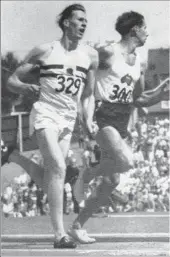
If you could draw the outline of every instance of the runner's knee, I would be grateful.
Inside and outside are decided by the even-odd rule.
[[[118,131],[117,132],[117,128],[116,130],[115,128],[111,126],[108,126],[103,129],[106,133],[110,135],[115,136],[114,138],[116,139],[120,137],[120,135]]]
[[[103,146],[104,152],[108,152],[111,158],[115,161],[117,168],[123,169],[122,173],[123,172],[126,171],[132,168],[133,166],[133,155],[131,149],[115,128],[111,127],[108,126],[103,129],[102,134],[97,135],[101,137],[97,140],[101,143],[101,149]],[[107,143],[107,148],[106,146]]]
[[[120,181],[120,174],[116,173],[113,173],[110,178],[110,180],[111,180],[114,187],[117,187],[119,185]]]
[[[110,194],[115,186],[114,185],[111,178],[109,177],[111,176],[103,176],[103,181],[101,187],[102,190],[103,188],[103,193],[106,194]]]
[[[119,144],[118,156],[115,158],[118,162],[119,158],[120,158],[122,165],[125,167],[126,171],[132,168],[133,168],[133,155],[132,151],[125,141],[123,140],[125,139],[120,139]]]
[[[126,171],[133,168],[133,156],[132,152],[129,151],[128,153],[125,154],[127,155],[123,154],[123,161],[125,168],[126,166]]]
[[[133,168],[133,154],[131,149],[123,139],[121,139],[121,141],[119,145],[120,148],[118,153],[116,157],[115,158],[115,162],[120,169],[122,169],[122,172],[128,171],[128,170]]]

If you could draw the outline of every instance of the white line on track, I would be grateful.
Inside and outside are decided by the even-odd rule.
[[[155,242],[169,242],[170,237],[169,233],[104,233],[92,234],[92,233],[88,235],[95,238],[96,238],[97,241],[108,242],[113,242],[111,241],[118,242],[150,242],[148,241]],[[54,239],[54,235],[50,234],[18,234],[16,235],[2,235],[1,238],[1,242],[4,243],[13,243],[18,242],[22,243],[27,242],[27,243],[34,242],[52,242]]]
[[[160,215],[161,214],[155,215],[151,215],[153,214],[149,215],[144,214],[146,215],[125,215],[127,216],[121,215],[108,214],[108,216],[106,213],[106,217],[111,218],[148,218],[146,219],[151,218],[169,218],[170,216],[168,214]]]
[[[133,236],[140,237],[166,237],[170,234],[166,233],[104,233],[100,232],[102,233],[88,233],[89,236],[93,237],[111,237],[109,236],[118,237],[135,237]],[[13,234],[15,235],[9,234],[11,235],[7,234],[5,235],[1,235],[2,240],[3,239],[5,238],[12,239],[10,238],[21,239],[30,239],[28,238],[35,239],[42,239],[46,238],[50,239],[55,237],[54,236],[53,234]]]
[[[33,254],[44,253],[42,256],[45,254],[45,257],[47,253],[51,254],[53,253],[56,257],[59,254],[63,253],[70,254],[74,253],[75,255],[79,254],[87,256],[87,254],[93,254],[100,253],[107,254],[111,256],[133,256],[131,255],[143,256],[150,255],[150,254],[155,256],[160,255],[165,256],[169,256],[169,251],[167,250],[159,250],[155,249],[139,250],[134,249],[128,250],[109,250],[105,249],[97,250],[78,250],[72,249],[74,250],[66,249],[35,249],[37,250],[31,249],[19,249],[15,250],[9,249],[4,249],[3,251],[2,249],[2,254],[10,254],[13,250],[15,253],[31,253]]]
[[[99,237],[103,236],[105,237],[109,236],[118,237],[132,237],[136,236],[143,237],[162,237],[167,236],[170,234],[168,233],[104,233],[100,232],[102,233],[88,233],[89,236],[94,236]],[[9,234],[5,235],[2,235],[1,238],[12,238],[21,239],[25,238],[26,239],[30,238],[34,239],[49,238],[54,238],[54,235],[52,234],[17,234],[11,235],[13,234]]]

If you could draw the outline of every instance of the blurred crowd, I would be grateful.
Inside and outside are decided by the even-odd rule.
[[[42,189],[37,186],[33,181],[28,182],[28,180],[26,180],[24,174],[17,178],[14,182],[14,183],[6,187],[5,191],[1,197],[2,207],[3,212],[5,217],[31,217],[39,215],[45,215],[49,212],[49,208],[46,194],[43,193]]]
[[[151,122],[144,117],[137,124],[136,129],[133,130],[131,134],[131,143],[134,154],[135,164],[135,168],[126,173],[121,175],[121,182],[117,189],[119,189],[122,193],[127,195],[129,200],[126,206],[119,206],[119,209],[123,211],[147,211],[151,212],[158,211],[169,211],[170,189],[169,167],[170,163],[170,123],[168,119],[161,119],[156,118]]]
[[[169,177],[170,151],[169,145],[170,135],[170,121],[167,119],[161,119],[155,118],[151,121],[145,117],[143,117],[138,122],[135,127],[129,134],[129,143],[133,149],[135,165],[133,169],[121,175],[120,183],[116,189],[123,197],[126,197],[127,201],[119,201],[119,198],[115,198],[115,194],[111,195],[109,204],[100,208],[99,212],[103,210],[108,213],[113,212],[130,212],[145,211],[149,212],[162,211],[169,211],[170,181]],[[14,217],[26,217],[41,215],[48,215],[49,209],[47,195],[32,181],[28,175],[24,174],[15,179],[13,183],[7,187],[1,196],[2,209],[5,217],[13,216]],[[101,155],[100,149],[96,142],[92,140],[89,136],[85,136],[82,129],[82,133],[80,133],[78,142],[81,155],[81,163],[78,163],[74,151],[70,149],[67,162],[67,168],[64,191],[64,213],[68,214],[72,212],[78,213],[82,206],[75,198],[73,189],[81,169],[89,168],[99,163]],[[92,180],[89,185],[86,185],[85,198],[89,197],[91,193],[95,190],[97,180]],[[43,165],[39,156],[32,156],[32,160]]]
[[[123,194],[122,195],[127,197],[128,201],[122,204],[118,201],[115,209],[110,206],[105,206],[110,212],[114,211],[120,212],[124,212],[145,211],[149,212],[164,211],[164,212],[169,211],[170,191],[169,164],[170,166],[170,121],[167,119],[161,119],[156,118],[151,121],[148,120],[144,117],[138,121],[135,128],[132,130],[129,136],[129,142],[133,150],[134,158],[135,163],[134,168],[127,172],[128,173],[121,174],[120,183],[116,189]]]

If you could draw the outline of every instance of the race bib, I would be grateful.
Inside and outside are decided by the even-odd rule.
[[[58,75],[57,78],[57,87],[55,87],[55,91],[56,93],[65,92],[67,94],[71,94],[69,95],[75,96],[77,95],[80,89],[85,83],[84,79],[80,77],[76,77],[63,75]]]
[[[112,85],[112,86],[109,97],[112,102],[127,103],[128,103],[132,102],[133,98],[132,94],[133,94],[132,84],[133,80],[131,76],[127,74],[123,78],[122,76],[121,81],[120,79],[121,84],[116,84]]]

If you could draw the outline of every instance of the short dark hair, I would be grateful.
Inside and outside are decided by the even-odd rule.
[[[58,18],[57,22],[59,26],[62,30],[64,29],[63,25],[63,21],[66,19],[67,19],[71,16],[73,11],[79,10],[85,12],[86,12],[86,11],[83,5],[79,4],[72,4],[74,5],[70,5],[63,10],[59,15],[59,20]]]
[[[131,29],[132,28],[136,25],[139,26],[143,26],[144,16],[136,12],[132,11],[129,12],[126,12],[122,14],[122,15],[118,17],[116,22],[115,29],[123,36],[129,33]]]

